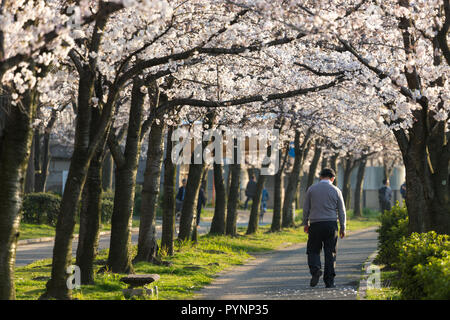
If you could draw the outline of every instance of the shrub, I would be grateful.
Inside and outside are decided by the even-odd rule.
[[[140,216],[141,202],[142,196],[141,198],[142,192],[142,185],[138,184],[137,183],[135,187],[134,204],[133,215],[136,216]]]
[[[108,198],[102,198],[101,203],[101,222],[107,224],[111,222],[112,215],[114,202]]]
[[[61,197],[53,193],[29,193],[24,196],[22,208],[22,218],[23,222],[27,223],[42,224],[47,224],[52,226],[56,225],[57,218],[60,208],[61,201]]]
[[[399,257],[396,266],[399,271],[400,276],[396,284],[401,290],[403,297],[407,299],[415,299],[440,298],[449,297],[450,293],[449,286],[449,266],[450,240],[448,235],[438,235],[433,231],[426,233],[414,233],[408,238],[403,241],[399,247]]]
[[[425,294],[424,299],[446,300],[450,300],[450,257],[447,253],[447,256],[441,259],[435,257],[431,257],[427,258],[428,262],[426,265],[420,264],[414,267],[414,272],[415,270],[417,278],[423,285],[423,290]]]
[[[377,231],[379,240],[378,249],[377,263],[384,264],[390,267],[397,262],[399,254],[399,245],[404,238],[408,236],[408,219],[406,207],[400,207],[398,201],[395,206],[390,211],[386,211],[379,217],[381,224]]]

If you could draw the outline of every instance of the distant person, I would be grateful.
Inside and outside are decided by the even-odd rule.
[[[207,198],[206,200],[204,189],[203,187],[200,187],[197,204],[197,210],[196,225],[198,226],[200,222],[200,218],[202,209],[206,204]]]
[[[178,213],[182,211],[183,202],[185,197],[186,190],[186,186],[187,182],[186,179],[182,179],[182,186],[179,187],[176,197],[176,213]]]
[[[405,182],[401,185],[400,190],[400,192],[403,199],[405,200],[406,198],[406,182]]]
[[[341,190],[333,185],[335,178],[335,173],[333,169],[325,168],[320,173],[320,181],[310,186],[306,192],[303,209],[303,221],[304,231],[308,233],[307,250],[308,264],[310,272],[312,276],[310,283],[311,288],[316,286],[322,273],[321,268],[320,254],[323,246],[325,259],[324,275],[323,280],[327,288],[334,288],[335,268],[338,234],[338,227],[337,220],[339,220],[340,229],[339,234],[341,239],[345,237],[346,223],[346,210]]]
[[[260,223],[264,222],[263,221],[263,217],[265,213],[267,210],[267,202],[269,198],[269,194],[265,187],[262,191],[261,203],[260,218]]]
[[[244,205],[244,209],[245,211],[248,207],[248,204],[249,200],[253,200],[256,194],[256,186],[255,177],[253,174],[250,178],[249,182],[248,182],[246,187],[245,194],[247,198]]]
[[[392,206],[391,202],[392,198],[392,191],[389,185],[390,185],[388,178],[383,180],[383,185],[378,191],[378,196],[380,205],[380,209],[382,213],[386,210],[390,211]]]

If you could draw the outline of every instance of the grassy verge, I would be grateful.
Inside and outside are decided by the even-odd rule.
[[[43,224],[37,224],[21,223],[19,229],[20,233],[19,240],[31,239],[45,237],[55,237],[55,227]],[[102,224],[100,231],[111,231],[111,224]],[[133,227],[139,227],[139,219],[133,219]],[[74,234],[78,234],[79,230],[79,224],[76,224],[75,227]]]
[[[246,227],[238,228],[240,234],[236,237],[200,235],[197,245],[190,242],[178,244],[174,256],[163,256],[163,260],[173,263],[168,267],[155,265],[141,262],[135,265],[136,274],[153,273],[159,274],[161,278],[156,284],[159,290],[159,299],[190,299],[194,297],[195,292],[212,281],[217,273],[225,269],[242,264],[248,259],[252,258],[251,253],[266,252],[281,247],[307,241],[307,236],[301,228],[289,228],[277,233],[268,233],[270,225],[259,226],[258,233],[251,235],[245,235]],[[35,262],[30,265],[16,269],[16,281],[17,299],[37,299],[43,292],[51,271],[50,259]],[[119,280],[124,275],[107,273],[97,274],[94,285],[82,285],[80,290],[75,290],[73,296],[78,299],[87,300],[105,300],[124,299],[122,291],[127,286]],[[348,224],[349,230],[359,230],[379,223],[372,217],[349,219]],[[96,258],[96,270],[105,264],[107,257],[107,250],[103,250]]]
[[[398,277],[398,271],[394,270],[389,270],[383,266],[379,266],[381,273],[381,288],[376,288],[367,289],[366,294],[366,300],[399,300],[401,296],[401,291],[392,284]]]
[[[247,236],[240,234],[236,237],[214,236],[202,235],[196,245],[190,242],[178,244],[175,254],[171,257],[166,256],[162,258],[172,263],[171,267],[158,266],[142,262],[135,265],[135,270],[137,274],[148,273],[157,273],[162,277],[157,283],[159,291],[159,299],[188,299],[193,297],[194,292],[212,281],[216,273],[231,266],[243,264],[247,259],[251,258],[250,252],[262,252],[275,249],[281,246],[306,241],[306,235],[298,229],[293,228],[277,233],[267,233],[269,226],[261,227],[256,234]],[[51,271],[50,260],[42,260],[27,266],[16,269],[16,281],[17,299],[37,299],[43,292]],[[121,290],[127,286],[120,281],[121,275],[108,273],[96,274],[95,285],[83,285],[80,290],[74,291],[74,298],[91,300],[96,299],[124,299]],[[107,250],[100,252],[96,260],[97,268],[104,264],[107,256]]]

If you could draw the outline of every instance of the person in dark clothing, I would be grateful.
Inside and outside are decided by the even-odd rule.
[[[176,213],[181,212],[185,195],[186,189],[186,183],[187,183],[186,179],[182,179],[182,185],[178,190],[176,197]]]
[[[384,178],[383,183],[383,187],[382,187],[378,190],[379,194],[378,195],[379,197],[380,209],[382,213],[386,210],[389,211],[391,210],[392,191],[389,185],[389,180]]]
[[[255,177],[252,175],[250,178],[249,182],[248,182],[246,187],[245,194],[247,197],[247,198],[244,204],[244,210],[246,210],[247,209],[249,200],[253,200],[256,194],[256,186]]]
[[[400,190],[400,192],[403,199],[405,200],[406,198],[406,182],[405,182],[401,185]]]
[[[260,216],[260,223],[264,222],[263,221],[263,218],[264,214],[267,210],[267,202],[269,198],[269,194],[266,188],[265,187],[262,191],[261,201]]]
[[[325,258],[325,264],[323,280],[327,288],[331,288],[335,287],[334,281],[338,234],[338,227],[337,220],[339,220],[340,229],[339,234],[341,238],[345,238],[346,220],[346,211],[342,193],[333,183],[335,178],[335,173],[333,169],[325,168],[320,172],[320,181],[308,188],[305,197],[303,211],[303,222],[304,230],[308,235],[307,248],[308,264],[312,277],[310,283],[311,288],[316,286],[322,273],[321,268],[320,254],[323,246]]]
[[[200,187],[197,204],[197,208],[196,225],[198,226],[200,222],[200,218],[202,209],[206,204],[207,199],[206,199],[203,187]]]

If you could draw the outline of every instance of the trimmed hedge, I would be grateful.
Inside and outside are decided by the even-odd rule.
[[[22,221],[26,223],[41,224],[47,224],[52,226],[56,226],[57,217],[60,209],[61,199],[59,195],[52,193],[29,193],[24,196],[22,208]]]
[[[395,206],[389,211],[383,212],[379,219],[380,219],[381,224],[377,231],[379,240],[378,249],[379,251],[376,259],[377,263],[387,265],[385,266],[392,267],[398,260],[400,247],[399,246],[402,240],[408,236],[408,216],[406,207],[400,207],[399,202],[397,202]]]
[[[105,224],[109,224],[111,221],[113,211],[113,207],[114,203],[113,201],[107,198],[105,198],[101,200],[101,222]]]
[[[400,243],[398,261],[395,266],[399,271],[400,276],[395,284],[401,289],[403,298],[408,299],[450,299],[450,239],[448,235],[439,235],[433,231],[426,233],[414,233],[408,238]]]

